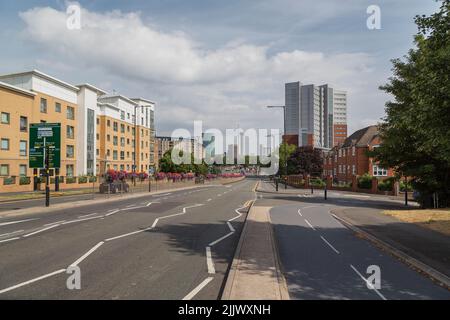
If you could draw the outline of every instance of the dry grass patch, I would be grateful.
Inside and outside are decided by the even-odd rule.
[[[450,237],[450,209],[424,209],[420,210],[388,210],[384,211],[384,214],[394,217],[401,221],[412,223],[416,224],[422,227],[428,228],[433,230],[444,234]]]

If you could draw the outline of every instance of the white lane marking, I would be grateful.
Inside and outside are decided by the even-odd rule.
[[[220,197],[223,195],[221,194],[216,195],[219,197]]]
[[[215,274],[215,270],[214,263],[212,259],[211,252],[211,247],[207,246],[206,249],[206,255],[207,263],[208,273],[211,274]]]
[[[128,205],[124,208],[134,207],[136,205],[134,204],[130,204],[132,205]]]
[[[194,205],[186,207],[183,208],[183,213],[186,213],[186,209],[188,209],[202,206],[205,204],[197,204],[195,205]]]
[[[232,235],[233,234],[235,233],[233,232],[231,232],[222,237],[210,243],[209,246],[213,246],[225,239]]]
[[[89,220],[101,218],[102,217],[98,216],[96,217],[92,217],[81,219],[67,221],[62,223],[62,225],[70,224],[78,222],[87,221]],[[59,225],[54,225],[57,226]]]
[[[67,220],[63,220],[59,221],[50,223],[43,225],[46,226],[44,227],[49,226],[57,224],[60,224],[66,221]]]
[[[21,239],[19,237],[15,237],[13,238],[8,239],[4,240],[1,240],[0,243],[8,242],[11,241]]]
[[[374,290],[378,295],[381,299],[386,300],[387,300],[384,295],[375,288],[360,272],[352,265],[349,266],[357,273],[370,289],[370,290]]]
[[[181,300],[190,300],[204,288],[207,284],[213,280],[213,277],[209,277],[206,279],[195,288],[187,295]]]
[[[164,196],[171,195],[171,193],[165,193],[167,194],[163,194],[153,195],[153,197],[159,197]]]
[[[29,221],[37,220],[40,218],[35,218],[31,219],[21,220],[8,222],[0,223],[0,226],[4,226],[14,224],[21,223]]]
[[[111,211],[104,216],[106,217],[110,216],[120,211],[119,209]]]
[[[152,202],[150,202],[146,204],[146,207],[148,207],[154,203]]]
[[[205,201],[209,202],[213,200],[212,199],[210,198]]]
[[[322,236],[320,236],[323,241],[336,253],[339,254],[341,253],[332,245]]]
[[[231,225],[230,221],[227,221],[227,224],[229,228],[231,231],[231,232],[235,232],[235,230],[233,226]]]
[[[107,242],[119,239],[125,237],[137,234],[153,229],[153,227],[149,227],[149,228],[144,229],[132,232],[125,234],[110,238],[106,239],[105,238],[105,242]]]
[[[316,230],[312,224],[306,219],[304,219],[307,224],[314,230]]]
[[[60,269],[60,270],[44,275],[33,279],[10,287],[2,290],[0,290],[0,294],[10,291],[29,284],[39,281],[64,272],[67,270],[65,269]]]
[[[301,216],[303,216],[300,209],[298,209],[298,214]]]
[[[27,237],[43,232],[56,227],[60,226],[59,224],[57,225],[53,225],[36,231],[25,235],[22,237]]]
[[[133,210],[135,209],[144,208],[147,206],[135,206],[133,207],[127,207],[123,209],[120,210],[124,211]]]
[[[78,216],[78,218],[83,218],[92,216],[97,214],[99,213],[94,213],[90,214]]]
[[[105,243],[102,241],[101,241],[92,248],[77,260],[69,266],[72,267],[74,267],[81,263],[84,259],[85,259],[102,245]]]
[[[0,237],[12,235],[18,233],[25,231],[23,230],[18,230],[13,232],[2,234],[1,233]]]

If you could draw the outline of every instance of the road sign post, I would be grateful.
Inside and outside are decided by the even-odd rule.
[[[44,175],[46,179],[46,199],[45,204],[48,208],[50,204],[50,188],[49,184],[50,180],[50,168],[55,169],[59,171],[61,159],[60,151],[61,149],[61,123],[40,123],[38,124],[30,124],[29,137],[29,167],[35,169],[44,169]],[[59,190],[59,185],[57,187]]]

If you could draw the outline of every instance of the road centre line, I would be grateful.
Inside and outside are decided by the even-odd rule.
[[[8,222],[0,223],[0,226],[4,226],[14,224],[21,223],[29,221],[37,220],[40,218],[35,218],[31,219],[21,220]]]
[[[44,228],[28,234],[27,234],[22,237],[27,237],[43,232],[56,227],[60,225],[58,224],[59,225],[54,225]]]
[[[89,214],[78,216],[78,218],[83,218],[92,216],[97,214],[99,213],[91,213],[93,214]]]
[[[69,266],[72,267],[78,266],[78,264],[79,264],[91,254],[95,251],[102,245],[104,244],[104,241],[101,241],[92,248],[77,260]]]
[[[2,290],[0,290],[0,294],[13,290],[32,283],[45,279],[58,274],[62,273],[66,271],[66,269],[61,269],[54,272],[35,278],[28,281],[24,282],[18,284],[7,288]]]
[[[20,239],[20,237],[13,237],[15,238],[10,238],[5,240],[1,240],[0,243],[9,242],[11,241]]]
[[[208,277],[188,294],[181,300],[190,300],[204,288],[207,284],[213,280],[213,277]]]
[[[97,217],[92,217],[81,219],[79,219],[67,221],[57,225],[53,225],[56,226],[70,224],[78,222],[86,221],[96,219],[101,218],[101,216],[95,216]]]
[[[339,254],[341,253],[332,245],[322,236],[320,236],[323,241],[336,253]]]
[[[57,224],[60,224],[66,221],[67,220],[60,220],[62,221],[58,221],[50,223],[43,225],[46,226],[44,227],[49,226]]]
[[[374,290],[378,295],[381,299],[386,300],[387,300],[384,295],[381,294],[369,281],[365,278],[364,277],[354,266],[350,264],[350,266],[359,276],[366,284],[369,289],[370,287],[370,290]]]

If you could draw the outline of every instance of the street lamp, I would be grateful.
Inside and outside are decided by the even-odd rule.
[[[266,107],[270,109],[277,108],[282,108],[283,110],[283,116],[284,114],[283,121],[284,126],[283,132],[284,130],[284,134],[286,137],[286,106],[268,106]],[[285,173],[286,179],[288,174],[287,165],[288,161],[287,160],[287,154],[286,145],[284,149],[285,165]],[[287,189],[287,180],[285,180],[285,189]]]

